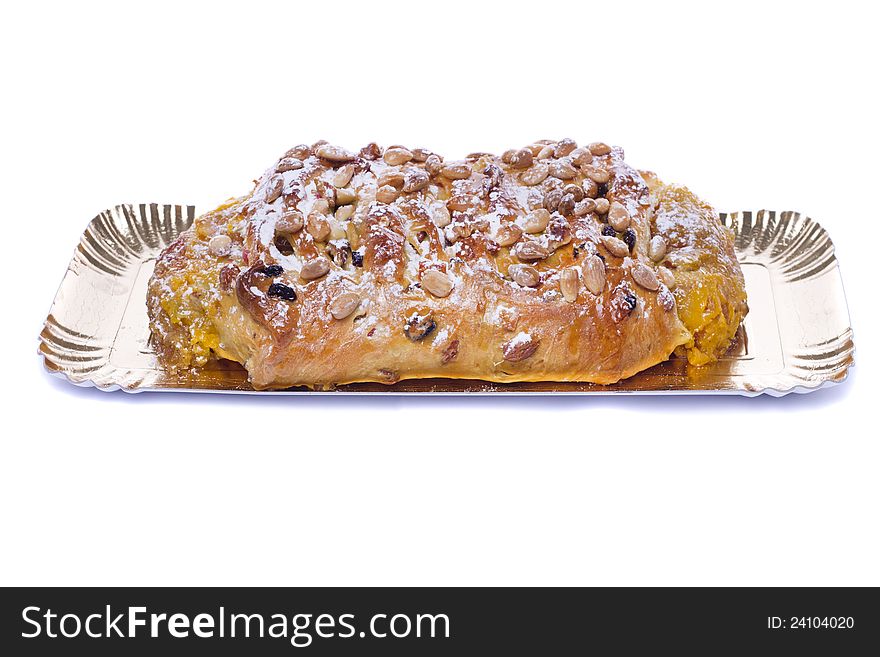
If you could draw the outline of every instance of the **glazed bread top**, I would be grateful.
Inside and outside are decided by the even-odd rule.
[[[213,355],[244,363],[255,387],[324,386],[359,381],[393,382],[404,378],[447,377],[496,381],[567,380],[612,383],[666,359],[678,347],[695,363],[709,362],[726,350],[746,310],[742,275],[732,249],[732,237],[712,209],[683,188],[667,186],[625,164],[622,150],[598,142],[583,147],[568,139],[540,142],[496,156],[476,152],[459,161],[447,161],[428,150],[371,144],[355,153],[321,142],[292,148],[258,180],[250,195],[231,201],[202,216],[159,259],[149,287],[148,305],[156,350],[168,367],[200,367]]]

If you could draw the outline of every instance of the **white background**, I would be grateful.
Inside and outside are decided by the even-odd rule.
[[[302,4],[16,3],[4,9],[0,156],[3,191],[2,443],[0,453],[0,584],[222,585],[465,584],[879,585],[880,553],[877,410],[878,166],[877,34],[868,3],[704,3],[676,6],[666,3],[394,3],[337,1]],[[79,236],[92,215],[121,201],[195,203],[200,210],[250,189],[250,181],[291,145],[323,138],[352,149],[371,141],[429,147],[451,157],[565,136],[623,144],[630,162],[687,185],[720,209],[758,208],[799,209],[822,221],[835,240],[856,334],[857,366],[843,386],[805,396],[742,398],[321,399],[106,393],[72,386],[43,374],[36,337]]]

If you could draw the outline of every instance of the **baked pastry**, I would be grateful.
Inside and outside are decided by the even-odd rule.
[[[581,148],[571,139],[540,142],[496,156],[479,152],[457,161],[447,161],[428,150],[370,144],[355,154],[324,142],[292,148],[258,180],[252,192],[203,215],[158,257],[147,300],[155,350],[168,368],[198,368],[215,356],[243,363],[255,388],[324,387],[354,382],[392,383],[404,379],[430,377],[481,379],[494,382],[552,380],[610,384],[664,361],[676,350],[697,366],[715,360],[727,350],[747,310],[743,278],[733,250],[733,237],[712,208],[687,191],[625,164],[623,151],[597,142]]]

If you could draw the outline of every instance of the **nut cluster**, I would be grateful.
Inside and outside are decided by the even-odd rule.
[[[556,141],[544,140],[504,152],[500,158],[477,152],[452,162],[427,149],[393,145],[383,149],[373,142],[355,153],[322,141],[289,149],[259,184],[247,211],[274,225],[274,246],[260,256],[280,267],[278,284],[292,290],[289,294],[276,287],[272,297],[292,303],[311,282],[321,280],[334,270],[342,271],[355,284],[343,286],[328,300],[328,313],[339,322],[353,316],[366,297],[357,285],[362,267],[380,268],[393,277],[418,270],[417,280],[409,280],[405,290],[433,302],[455,296],[464,279],[452,274],[479,257],[494,260],[500,276],[521,291],[547,288],[563,303],[574,304],[605,295],[628,313],[638,306],[635,292],[664,294],[660,304],[669,311],[674,305],[675,275],[664,264],[669,247],[662,235],[650,235],[647,191],[635,203],[619,181],[622,153],[599,141],[582,146],[567,138]],[[418,342],[437,326],[430,312],[408,321],[405,335]],[[239,247],[228,234],[212,236],[207,249],[214,258],[225,258]],[[505,358],[513,363],[528,359],[537,349],[538,339],[509,348]],[[624,295],[608,289],[609,269],[621,269],[633,284]],[[455,341],[455,355],[465,346],[461,339]],[[415,259],[414,267],[404,267],[402,261]]]

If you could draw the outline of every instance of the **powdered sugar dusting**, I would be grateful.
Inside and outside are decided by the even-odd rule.
[[[532,337],[528,332],[520,331],[507,343],[509,348],[514,348],[528,344],[532,342]]]
[[[580,273],[580,262],[605,247],[595,245],[606,221],[596,213],[574,215],[571,203],[550,205],[550,195],[574,184],[584,194],[607,194],[630,212],[638,239],[633,257],[641,260],[639,245],[650,237],[650,212],[643,198],[646,188],[638,173],[625,165],[618,150],[595,157],[591,166],[603,168],[613,175],[606,189],[587,191],[586,171],[545,153],[539,166],[562,172],[529,183],[526,173],[536,170],[486,155],[474,155],[460,161],[426,161],[427,154],[391,165],[383,160],[379,149],[364,149],[358,157],[323,147],[296,147],[293,155],[265,171],[249,196],[236,202],[207,230],[227,234],[233,241],[227,261],[255,273],[257,282],[248,289],[260,304],[243,308],[253,318],[313,344],[323,334],[334,336],[344,332],[374,340],[398,334],[414,311],[437,324],[429,344],[458,355],[458,345],[479,333],[515,349],[533,341],[531,332],[521,330],[511,337],[521,319],[547,341],[546,323],[567,322],[555,332],[577,330],[576,323],[603,316],[610,290],[561,298],[559,272],[571,267]],[[363,301],[350,320],[340,323],[329,310],[333,301],[355,292]],[[530,234],[520,235],[510,224],[524,227],[526,215],[543,204],[552,216],[546,229],[530,224]],[[510,264],[526,265],[538,271],[533,285],[514,284],[508,274]],[[487,332],[472,329],[472,335],[458,333],[474,317],[493,328]],[[646,290],[636,290],[646,315],[653,309]],[[255,264],[281,265],[281,274],[262,274]],[[430,268],[443,273],[448,280],[432,273],[423,286],[424,272]],[[218,305],[230,290],[210,295]],[[525,241],[541,247],[546,253],[536,248],[518,250]],[[619,268],[619,261],[608,261],[609,271]],[[354,172],[337,176],[342,165]],[[535,159],[544,146],[530,149]],[[533,350],[527,349],[518,356],[531,357]],[[205,295],[196,287],[189,296]],[[661,213],[656,222],[663,227],[665,219]],[[377,200],[380,179],[384,191]]]

